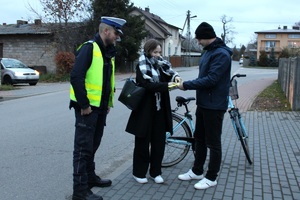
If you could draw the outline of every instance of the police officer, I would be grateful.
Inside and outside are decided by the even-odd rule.
[[[99,32],[95,35],[94,39],[86,42],[77,49],[75,63],[72,70],[70,78],[71,85],[70,90],[70,102],[69,109],[74,108],[75,114],[75,133],[73,159],[73,200],[101,200],[102,197],[93,193],[90,189],[95,186],[100,187],[107,187],[112,184],[111,180],[103,179],[96,175],[94,157],[102,138],[107,115],[110,109],[113,105],[115,81],[114,76],[115,67],[114,58],[116,54],[115,43],[123,33],[121,28],[127,21],[119,18],[103,16],[99,26]]]

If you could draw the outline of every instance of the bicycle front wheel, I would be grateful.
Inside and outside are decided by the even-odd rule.
[[[234,121],[236,128],[237,134],[238,132],[238,137],[241,143],[242,147],[247,159],[249,164],[251,165],[252,164],[252,160],[251,160],[249,148],[248,143],[248,137],[241,125],[240,120],[237,116],[235,118],[234,116]]]
[[[167,138],[166,138],[164,155],[162,163],[162,167],[169,167],[177,164],[183,160],[186,156],[188,153],[191,146],[191,144],[184,140],[174,139],[169,139],[169,133],[167,133]],[[173,113],[172,112],[173,126],[173,135],[172,137],[192,138],[192,133],[190,128],[186,122],[183,118]]]

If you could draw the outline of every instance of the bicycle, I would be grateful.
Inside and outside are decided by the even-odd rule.
[[[172,110],[173,128],[173,136],[168,131],[166,134],[165,151],[162,163],[162,167],[169,167],[177,164],[183,160],[186,156],[192,147],[193,154],[194,153],[195,147],[193,134],[195,129],[195,127],[191,112],[188,107],[188,104],[196,99],[194,97],[190,97],[186,98],[181,96],[176,96],[177,107]],[[230,81],[231,85],[229,94],[228,99],[228,111],[237,137],[240,141],[245,154],[249,164],[251,165],[252,161],[250,156],[248,142],[248,135],[241,116],[239,110],[233,102],[234,99],[235,101],[239,98],[238,94],[236,77],[245,77],[245,74],[237,74],[232,77]],[[182,114],[178,112],[179,107],[182,107],[183,105],[186,111]]]
[[[176,99],[177,103],[177,107],[172,110],[173,130],[173,136],[168,131],[166,134],[165,151],[162,163],[162,167],[169,167],[177,164],[185,158],[189,151],[191,147],[194,151],[194,140],[193,136],[194,128],[194,124],[190,110],[188,108],[187,104],[192,101],[196,99],[192,97],[185,98],[177,95]],[[176,112],[181,106],[185,106],[185,113],[183,114]]]
[[[245,126],[238,108],[237,107],[236,101],[234,105],[233,100],[237,101],[236,100],[239,98],[237,86],[237,81],[235,77],[239,78],[240,77],[246,77],[246,74],[235,74],[231,79],[230,81],[231,85],[228,98],[228,106],[229,110],[228,111],[236,134],[241,143],[243,150],[250,165],[252,164],[252,161],[250,155],[248,141],[248,135]]]

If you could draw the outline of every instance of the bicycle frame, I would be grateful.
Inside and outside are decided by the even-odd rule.
[[[228,96],[228,106],[229,110],[228,111],[230,115],[231,121],[234,128],[234,130],[239,141],[241,142],[242,148],[248,161],[251,166],[252,162],[250,155],[248,143],[248,134],[246,130],[245,126],[238,108],[237,108],[233,102],[233,100],[239,99],[237,85],[237,80],[236,82],[235,77],[239,78],[240,77],[244,77],[247,75],[243,74],[236,74],[231,78],[230,82],[231,86],[229,95]]]
[[[178,163],[183,160],[190,150],[190,149],[194,150],[194,140],[193,133],[195,126],[193,120],[192,115],[189,110],[187,104],[192,101],[196,99],[192,97],[185,98],[177,95],[176,99],[177,103],[177,107],[172,111],[173,129],[173,136],[168,131],[166,134],[165,150],[164,157],[162,163],[162,167],[169,167],[174,165]],[[179,108],[183,106],[184,104],[185,110],[184,114],[179,113],[176,112]]]
[[[188,121],[188,124],[191,129],[193,135],[195,127],[192,117],[191,111],[188,110],[187,105],[185,105],[186,109],[186,113],[185,111],[184,116],[178,113],[177,114],[175,109],[173,112],[175,114],[176,112],[176,114],[181,116],[183,117],[183,121],[179,124],[176,125],[174,129],[183,123],[187,121]]]
[[[182,117],[182,120],[173,127],[173,131],[175,132],[178,128],[182,126],[183,123],[187,123],[188,121],[188,126],[190,127],[192,134],[193,135],[195,127],[190,111],[187,110],[184,115],[184,116],[176,112],[178,108],[178,107],[172,111],[173,114]],[[167,131],[166,138],[167,142],[171,142],[176,144],[187,145],[192,146],[192,138],[191,141],[186,141],[189,140],[190,140],[190,138],[184,137],[172,137],[170,133],[168,132]]]
[[[231,121],[235,131],[237,137],[238,137],[238,133],[236,129],[236,126],[234,122],[234,118],[237,116],[241,125],[241,127],[246,135],[247,139],[248,137],[248,136],[244,123],[240,114],[238,110],[240,109],[234,107],[236,106],[233,103],[233,101],[231,97],[229,95],[228,97],[228,107],[230,110],[228,111],[230,115]]]

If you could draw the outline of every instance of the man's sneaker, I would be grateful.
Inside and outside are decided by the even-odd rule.
[[[159,175],[154,178],[150,176],[155,182],[156,183],[160,184],[164,182],[164,179],[160,176],[162,175]]]
[[[208,179],[205,178],[201,180],[193,186],[195,187],[193,188],[198,189],[206,189],[210,187],[216,186],[217,185],[217,181],[215,180],[216,181],[211,181]]]
[[[194,179],[199,180],[203,179],[204,177],[202,173],[202,175],[198,175],[194,174],[192,170],[190,169],[187,173],[178,175],[178,179],[183,180],[185,181]]]
[[[135,176],[132,177],[139,183],[143,184],[148,182],[148,179],[146,178],[139,178]]]

